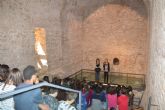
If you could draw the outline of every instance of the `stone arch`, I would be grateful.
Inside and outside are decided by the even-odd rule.
[[[133,10],[134,10],[142,16],[148,17],[148,13],[147,9],[149,8],[149,0],[109,0],[111,1],[107,0],[98,0],[95,2],[91,3],[91,1],[86,1],[90,3],[89,4],[81,7],[80,9],[84,9],[83,14],[83,20],[85,20],[87,18],[93,13],[102,7],[106,7],[104,6],[111,4],[116,5],[120,5],[129,7]],[[137,8],[139,7],[141,7],[141,8]],[[78,11],[82,12],[79,10],[78,10]],[[137,6],[138,4],[138,7]]]
[[[89,66],[93,64],[95,60],[94,60],[96,56],[98,56],[102,59],[106,58],[111,59],[112,59],[117,56],[120,58],[120,71],[123,72],[138,73],[145,74],[146,72],[146,67],[145,70],[138,70],[138,68],[136,72],[136,64],[134,63],[135,57],[133,57],[139,54],[143,54],[140,56],[145,58],[144,62],[142,62],[142,65],[147,64],[147,56],[148,56],[146,51],[148,46],[147,24],[148,21],[147,16],[147,11],[144,4],[143,11],[145,12],[140,13],[141,7],[137,7],[137,9],[129,6],[131,6],[131,4],[126,4],[127,2],[125,4],[125,5],[117,3],[115,3],[104,5],[91,13],[90,14],[85,20],[84,18],[83,27],[84,34],[83,41],[83,50],[84,56],[88,56],[89,60],[92,61],[91,64],[87,64],[90,62],[84,61],[84,65],[88,65]]]

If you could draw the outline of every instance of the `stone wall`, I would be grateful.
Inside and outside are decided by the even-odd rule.
[[[1,63],[9,64],[12,67],[18,67],[22,69],[27,65],[30,64],[35,65],[35,59],[34,44],[33,29],[35,29],[30,27],[34,27],[32,25],[32,16],[31,16],[27,14],[32,13],[29,8],[27,8],[28,3],[27,0],[24,4],[23,2],[18,0],[17,2],[13,0],[1,0],[0,3],[0,19],[1,17],[0,26],[0,51]]]
[[[94,11],[85,18],[83,24],[83,35],[84,33],[83,42],[83,68],[87,68],[92,69],[95,67],[95,61],[96,57],[101,59],[101,64],[105,60],[103,59],[108,58],[111,65],[111,71],[120,72],[133,73],[142,74],[146,74],[147,66],[147,59],[148,55],[147,51],[148,47],[147,26],[147,11],[144,4],[139,5],[140,3],[136,1],[134,1],[135,3],[127,1],[123,2],[125,3],[115,2],[100,6],[97,10]],[[120,61],[120,65],[116,66],[112,64],[114,58],[118,58]]]
[[[61,68],[63,72],[64,77],[69,76],[69,75],[74,73],[80,70],[81,69],[82,61],[82,21],[81,10],[78,10],[79,7],[77,3],[77,0],[66,0],[63,6],[63,9],[61,13],[62,13],[61,17],[62,23],[62,30],[63,28],[62,35],[62,64]]]
[[[34,28],[39,27],[44,28],[46,32],[46,37],[48,65],[48,73],[51,75],[58,75],[61,77],[67,76],[83,68],[93,69],[95,65],[95,60],[98,56],[103,62],[104,58],[108,58],[111,64],[114,57],[118,57],[120,61],[120,65],[112,68],[113,71],[128,72],[139,73],[143,74],[146,73],[146,60],[147,56],[146,52],[147,38],[146,25],[147,19],[145,10],[145,6],[142,0],[98,0],[67,0],[1,0],[0,3],[0,51],[1,63],[9,64],[12,67],[18,67],[22,70],[26,66],[30,64],[36,66],[37,63],[34,48],[35,41],[34,38]]]
[[[67,73],[71,73],[80,69],[80,64],[77,65],[78,62],[81,62],[81,43],[77,42],[81,40],[81,20],[78,15],[79,13],[75,11],[77,7],[76,0],[19,0],[0,0],[0,19],[1,17],[0,26],[0,51],[1,63],[9,64],[12,67],[18,67],[22,70],[26,66],[30,64],[36,66],[37,63],[35,55],[34,46],[35,42],[34,37],[34,28],[39,27],[44,28],[46,32],[46,37],[48,64],[49,65],[48,70],[49,74],[63,74],[61,77]]]

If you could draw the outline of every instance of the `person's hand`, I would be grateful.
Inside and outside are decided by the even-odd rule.
[[[44,104],[39,104],[39,108],[42,110],[50,110],[48,105]]]
[[[39,83],[39,79],[40,78],[36,77],[34,83],[37,84]]]
[[[38,84],[39,83],[39,79],[37,78],[36,77],[35,84]]]

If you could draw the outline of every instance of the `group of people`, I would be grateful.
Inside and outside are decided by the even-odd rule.
[[[91,110],[130,110],[128,109],[129,105],[129,101],[132,101],[128,98],[131,97],[129,98],[133,97],[129,94],[130,90],[124,86],[116,85],[106,85],[106,86],[101,83],[94,82],[93,85],[90,81],[91,84],[88,84],[89,87],[85,87],[84,85],[82,92],[82,98],[84,98],[87,100],[83,100],[82,103],[82,110],[87,110],[88,107],[91,107]]]
[[[24,69],[23,73],[17,68],[10,69],[8,65],[2,64],[4,65],[0,65],[0,94],[3,94],[11,91],[16,90],[27,87],[31,86],[39,82],[37,77],[36,75],[37,71],[36,71],[35,67],[30,65],[28,66]],[[41,89],[35,89],[27,92],[16,95],[12,97],[7,97],[7,98],[0,101],[0,110],[40,110],[49,110],[49,106],[43,103],[42,104],[42,100]]]
[[[77,95],[61,90],[56,90],[53,88],[43,87],[35,89],[12,96],[8,97],[0,100],[0,110],[76,110],[76,107],[75,107],[71,105],[74,101],[76,99]],[[17,68],[10,69],[8,65],[2,64],[4,65],[0,65],[0,94],[2,95],[9,92],[32,86],[41,82],[42,82],[42,80],[40,81],[36,75],[37,71],[34,66],[28,65],[23,71],[23,73]],[[56,80],[55,77],[52,83],[57,84],[62,86],[61,84],[61,80]],[[49,82],[49,80],[48,76],[43,77],[43,81],[45,81]]]
[[[134,96],[132,91],[132,87],[130,86],[127,87],[123,85],[111,84],[107,84],[96,81],[92,81],[82,80],[82,81],[77,79],[67,78],[63,80],[60,80],[57,78],[56,77],[52,83],[58,85],[81,91],[82,92],[81,101],[81,110],[86,110],[89,108],[92,110],[130,110],[127,108],[132,107],[133,103],[133,98]],[[78,107],[78,101],[76,97],[74,104],[73,102],[73,104],[77,109]]]
[[[104,83],[108,83],[110,70],[110,65],[108,61],[108,59],[105,59],[104,63],[103,64],[104,78]],[[95,74],[95,80],[98,81],[100,80],[100,70],[101,72],[100,64],[100,60],[98,57],[96,60]]]
[[[92,81],[80,80],[71,78],[61,79],[54,77],[51,83],[49,80],[49,76],[44,76],[43,80],[53,84],[69,88],[81,91],[82,95],[81,98],[81,110],[87,110],[90,106],[91,110],[117,110],[117,108],[120,110],[128,110],[128,106],[133,103],[132,102],[133,94],[129,94],[132,90],[132,88],[118,85],[111,85],[107,83],[101,83],[97,81]],[[79,100],[78,102],[79,97],[77,93],[68,92],[63,90],[58,90],[53,88],[45,87],[41,87],[43,88],[38,88],[12,96],[2,100],[0,100],[0,110],[75,110],[79,109]],[[0,65],[0,94],[3,94],[11,91],[20,89],[28,87],[41,82],[38,78],[36,74],[37,72],[34,66],[29,65],[22,72],[17,68],[10,69],[8,65]],[[105,65],[109,65],[107,60],[104,67],[106,71],[104,73],[108,72],[108,68],[110,67]]]

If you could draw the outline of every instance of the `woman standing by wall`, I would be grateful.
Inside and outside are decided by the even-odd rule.
[[[108,83],[109,74],[110,70],[110,65],[107,58],[106,60],[105,58],[105,62],[103,63],[104,77],[104,83]]]
[[[101,69],[100,68],[100,59],[98,58],[97,57],[96,61],[95,74],[95,81],[99,81],[100,77],[100,73]]]

